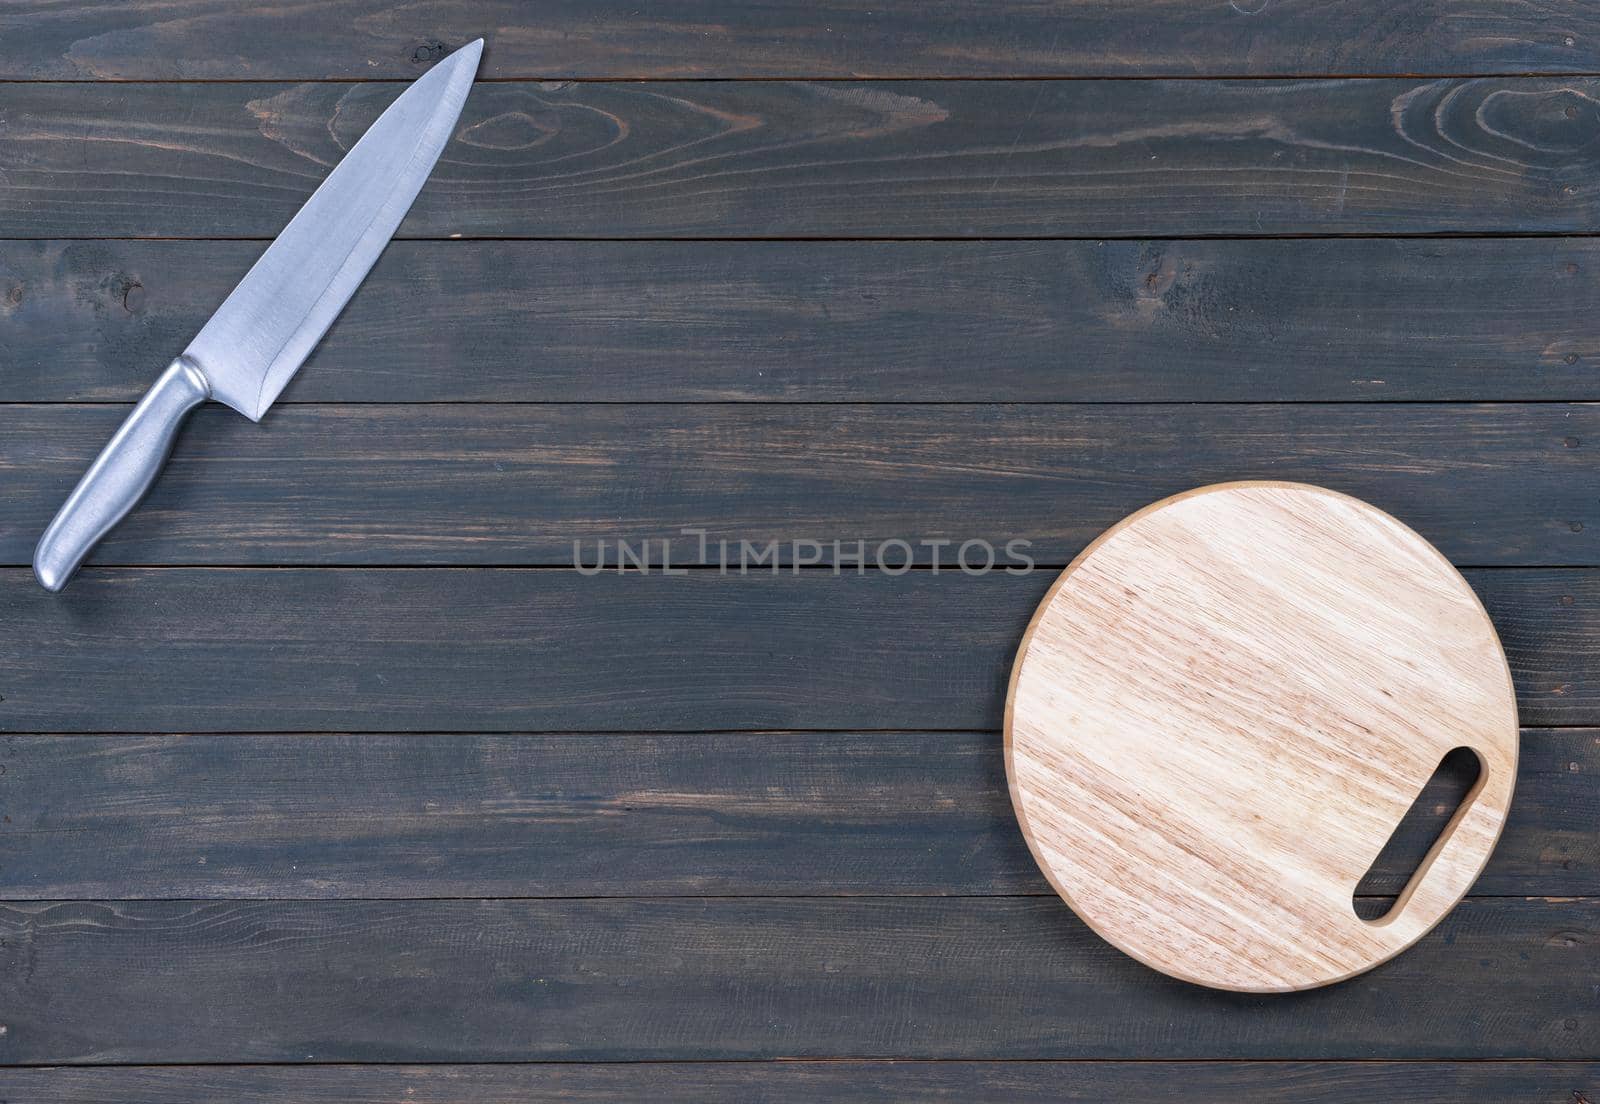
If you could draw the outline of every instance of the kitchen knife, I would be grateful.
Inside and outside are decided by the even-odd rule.
[[[254,265],[184,351],[154,383],[86,472],[40,539],[32,564],[38,580],[50,591],[60,591],[90,551],[145,496],[165,461],[187,413],[207,399],[215,399],[258,422],[322,337],[372,267],[413,202],[452,133],[477,70],[483,44],[481,38],[449,55],[416,81],[371,125]]]

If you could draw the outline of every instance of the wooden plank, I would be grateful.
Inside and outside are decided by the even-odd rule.
[[[570,1063],[388,1066],[43,1067],[0,1070],[0,1095],[32,1104],[199,1104],[225,1100],[238,1104],[325,1104],[566,1104],[646,1099],[664,1104],[729,1102],[867,1104],[992,1101],[1013,1104],[1102,1104],[1106,1101],[1168,1099],[1180,1085],[1184,1104],[1346,1104],[1353,1100],[1382,1100],[1397,1104],[1571,1104],[1597,1094],[1598,1062],[849,1062],[789,1061],[769,1063],[635,1063],[592,1065]]]
[[[9,736],[0,741],[4,811],[0,896],[6,899],[448,897],[492,896],[1049,894],[1021,838],[1007,792],[997,733],[691,733],[662,736],[499,735]],[[1592,833],[1600,811],[1593,780],[1600,771],[1600,733],[1592,729],[1525,730],[1511,820],[1475,895],[1600,895],[1600,850]],[[1388,861],[1368,876],[1365,891],[1396,894],[1431,840],[1412,830],[1405,838],[1412,864]],[[1447,786],[1440,782],[1422,800],[1441,804]]]
[[[401,237],[930,237],[1592,232],[1600,228],[1600,82],[1593,78],[1491,78],[1474,80],[918,82],[875,84],[772,82],[485,84],[475,88],[452,142],[399,232]],[[7,140],[0,148],[0,237],[274,237],[318,182],[403,86],[396,84],[42,84],[5,86]]]
[[[1600,240],[1528,238],[985,242],[398,242],[391,246],[322,347],[279,402],[528,401],[1095,401],[1564,400],[1600,398],[1591,307],[1600,297]],[[0,401],[133,401],[201,326],[263,248],[255,242],[110,241],[0,241],[0,311],[8,354]]]
[[[24,568],[0,570],[0,729],[13,732],[124,731],[685,731],[719,729],[997,729],[1005,685],[1021,633],[1055,573],[966,575],[953,571],[834,576],[829,570],[724,577],[715,572],[584,577],[571,570],[468,569],[134,569],[86,570],[60,595],[47,594]],[[1467,572],[1499,630],[1516,680],[1524,725],[1575,725],[1600,723],[1600,571],[1505,569]]]
[[[745,1059],[783,1057],[1146,1058],[1584,1058],[1600,1046],[1592,986],[1600,961],[1600,903],[1593,900],[1467,900],[1413,950],[1353,982],[1283,1000],[1205,990],[1151,972],[1098,939],[1059,900],[1044,898],[534,900],[530,901],[90,902],[11,904],[0,908],[0,1002],[7,1026],[0,1052],[7,1063],[56,1063]]]
[[[828,0],[799,7],[776,0],[741,3],[678,3],[647,8],[620,0],[569,0],[530,7],[515,0],[443,0],[420,7],[356,0],[258,7],[217,0],[172,0],[65,6],[45,0],[24,0],[8,5],[8,33],[0,54],[0,76],[15,79],[235,79],[410,78],[450,49],[483,34],[489,38],[484,75],[498,78],[562,77],[1050,76],[1574,71],[1600,69],[1600,18],[1576,0],[1530,5],[1509,0],[1453,5],[1401,0],[1378,9],[1365,4],[1280,0],[1270,5],[1242,2],[1215,9],[1170,0],[912,3],[907,0]]]
[[[1591,491],[1592,448],[1600,439],[1600,406],[1540,405],[777,405],[297,406],[274,412],[259,427],[216,404],[197,413],[151,497],[97,549],[91,562],[107,564],[574,565],[618,562],[618,540],[638,553],[648,541],[651,563],[738,563],[742,540],[759,547],[778,541],[780,559],[834,562],[863,550],[869,562],[959,564],[966,541],[990,541],[997,568],[1066,563],[1103,529],[1152,501],[1208,483],[1247,478],[1291,479],[1322,484],[1369,500],[1417,529],[1457,563],[1479,566],[1600,565],[1600,502]],[[0,468],[11,472],[0,508],[0,562],[26,566],[38,536],[125,413],[120,407],[0,406]],[[976,545],[964,553],[968,567],[982,567],[991,553]]]

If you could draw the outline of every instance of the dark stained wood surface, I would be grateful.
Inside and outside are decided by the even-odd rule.
[[[625,4],[610,0],[10,2],[1,7],[0,196],[0,797],[0,1101],[148,1104],[208,1101],[1133,1101],[1598,1102],[1600,599],[1592,452],[1600,347],[1600,13],[1576,0],[1126,0]],[[1169,491],[1246,474],[1310,479],[1372,498],[1464,564],[1507,644],[1526,728],[1513,820],[1474,895],[1414,952],[1334,989],[1274,1000],[1209,993],[1149,973],[1093,937],[1042,885],[1011,818],[997,746],[1004,682],[1023,626],[1054,572],[968,577],[949,565],[900,575],[581,576],[566,568],[573,538],[657,538],[700,525],[737,539],[1030,538],[1041,563],[1060,563],[1119,515]],[[215,409],[196,418],[157,492],[63,596],[45,595],[22,568],[37,532],[101,439],[380,109],[449,48],[486,33],[485,77],[402,236],[390,251],[279,408],[259,427]],[[1388,853],[1360,892],[1393,895],[1408,871]]]
[[[801,1103],[819,1100],[866,1104],[896,1101],[965,1104],[976,1099],[1013,1104],[1104,1104],[1108,1101],[1181,1099],[1186,1104],[1339,1104],[1380,1099],[1391,1104],[1458,1104],[1462,1101],[1517,1101],[1523,1104],[1574,1104],[1600,1077],[1600,1062],[1168,1062],[790,1061],[772,1063],[685,1063],[362,1066],[340,1065],[121,1068],[55,1067],[0,1070],[0,1094],[35,1104],[126,1104],[130,1100],[183,1104],[278,1104],[287,1099],[313,1104],[607,1104],[620,1100],[647,1100],[670,1104],[702,1104],[709,1100]]]
[[[0,824],[0,897],[12,900],[83,898],[383,898],[678,895],[1049,895],[1015,827],[996,732],[763,732],[617,735],[317,734],[130,736],[13,736],[0,738],[7,823]],[[1600,844],[1592,830],[1600,815],[1600,731],[1568,727],[1524,731],[1516,802],[1506,831],[1474,895],[1600,895]],[[1383,864],[1362,888],[1395,895],[1416,866]],[[1438,807],[1449,787],[1435,783],[1421,801]],[[1424,851],[1432,838],[1410,831],[1406,851]]]
[[[1380,8],[1354,0],[1237,0],[1230,4],[1194,4],[1176,0],[942,0],[826,0],[800,5],[784,0],[646,5],[622,0],[561,0],[531,5],[513,0],[441,0],[421,7],[376,0],[242,4],[222,0],[66,5],[50,0],[10,0],[8,34],[0,42],[0,76],[9,79],[410,79],[449,50],[481,35],[490,38],[483,71],[487,78],[686,77],[1017,76],[1564,72],[1600,70],[1600,17],[1580,0],[1484,0],[1472,4],[1398,0]]]
[[[60,597],[43,592],[25,568],[0,570],[0,698],[0,730],[16,732],[355,731],[568,731],[609,732],[798,729],[997,729],[1017,641],[1055,573],[966,575],[954,570],[837,576],[826,570],[722,576],[716,570],[582,577],[569,569],[112,569],[86,569]],[[1600,571],[1493,569],[1465,572],[1499,629],[1518,689],[1521,720],[1530,725],[1600,725]]]
[[[1417,946],[1354,984],[1275,999],[1205,990],[1157,974],[1101,941],[1054,898],[923,898],[11,903],[0,907],[0,1006],[7,1011],[0,1055],[11,1062],[613,1060],[810,1057],[1125,1058],[1584,1058],[1600,1046],[1592,985],[1600,962],[1600,901],[1468,899]]]
[[[452,142],[398,233],[402,237],[819,237],[930,238],[1425,233],[1592,233],[1600,229],[1600,79],[1538,78],[1227,81],[1031,81],[492,83],[475,88]],[[16,83],[0,88],[7,126],[0,152],[0,237],[272,237],[315,186],[403,86],[399,84],[105,84]]]
[[[216,404],[196,414],[152,498],[96,551],[92,564],[331,564],[571,565],[619,562],[618,540],[656,564],[739,563],[739,542],[778,543],[780,560],[834,562],[863,552],[874,563],[884,541],[906,542],[882,553],[885,561],[999,566],[1064,565],[1103,529],[1151,501],[1206,483],[1245,478],[1301,479],[1356,494],[1405,519],[1460,565],[1572,566],[1600,564],[1600,502],[1590,478],[1600,437],[1600,407],[1588,404],[1182,405],[577,405],[313,406],[284,409],[259,426]],[[0,506],[0,563],[29,564],[35,538],[126,412],[120,407],[0,406],[0,468],[15,472]]]
[[[398,242],[392,246],[280,402],[899,401],[1039,402],[1499,400],[1600,399],[1593,307],[1600,299],[1600,240],[1524,238],[1009,242]],[[0,321],[8,338],[0,398],[8,402],[134,401],[176,350],[181,350],[264,247],[256,242],[108,241],[0,241]]]

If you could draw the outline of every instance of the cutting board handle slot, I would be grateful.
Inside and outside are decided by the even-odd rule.
[[[1459,746],[1445,754],[1352,893],[1352,907],[1359,918],[1371,925],[1385,925],[1397,920],[1487,782],[1484,759],[1471,747]],[[1393,880],[1381,872],[1397,868],[1414,870],[1391,905],[1384,897],[1392,890]]]

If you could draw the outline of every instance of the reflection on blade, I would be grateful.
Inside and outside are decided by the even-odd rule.
[[[241,281],[184,352],[207,376],[213,397],[258,421],[319,341],[382,252],[414,200],[451,135],[475,75],[483,44],[481,39],[451,54],[405,91],[364,134]]]

